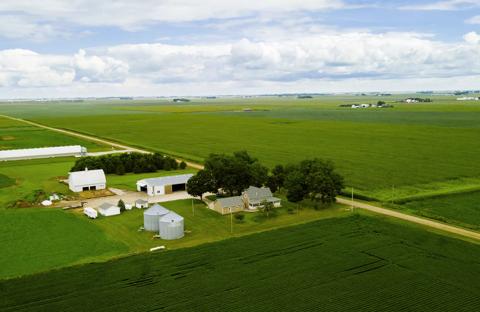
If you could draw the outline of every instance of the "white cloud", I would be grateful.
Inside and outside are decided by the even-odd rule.
[[[480,35],[475,32],[469,32],[463,36],[464,39],[467,43],[476,44],[480,43]]]
[[[41,23],[33,21],[23,16],[11,15],[0,15],[0,37],[11,39],[25,39],[33,41],[38,42],[44,41],[51,37],[66,36],[67,34],[57,29],[52,24],[46,23]]]
[[[205,0],[201,1],[195,0],[144,0],[140,1],[120,0],[113,1],[81,0],[74,1],[54,0],[35,1],[27,0],[1,0],[0,5],[0,13],[20,12],[33,20],[54,21],[61,20],[65,22],[90,26],[114,26],[129,30],[136,30],[146,25],[157,22],[184,22],[211,19],[222,19],[238,17],[258,13],[280,13],[300,11],[312,11],[344,8],[348,6],[341,0],[305,0],[301,1],[291,0],[265,0],[261,1],[251,0],[234,0],[230,1],[218,0]]]
[[[467,20],[466,19],[466,23],[471,24],[480,24],[480,15],[476,15],[478,16],[475,16]]]
[[[438,1],[430,3],[426,3],[403,6],[401,9],[410,10],[430,10],[449,11],[462,9],[466,9],[480,6],[480,0],[445,0],[443,1]]]
[[[126,63],[107,56],[101,57],[95,55],[91,56],[87,56],[85,50],[81,50],[73,56],[73,61],[76,72],[76,79],[86,82],[119,82],[125,80],[129,71],[129,67]]]

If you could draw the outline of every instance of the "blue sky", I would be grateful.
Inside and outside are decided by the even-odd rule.
[[[82,0],[73,1],[57,0],[32,1],[28,0],[1,0],[0,9],[0,97],[63,97],[119,95],[190,95],[289,92],[404,91],[419,89],[478,89],[480,73],[480,0],[369,1],[365,0],[272,0],[256,1],[184,0],[104,1]]]

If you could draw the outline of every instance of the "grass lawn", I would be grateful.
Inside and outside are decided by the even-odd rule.
[[[14,209],[0,210],[0,268],[0,279],[29,274],[88,261],[93,257],[97,260],[102,259],[108,259],[114,256],[128,251],[128,247],[123,243],[109,239],[107,235],[93,223],[84,218],[56,209],[38,209],[26,208],[24,209]]]
[[[143,226],[143,209],[134,209],[125,212],[119,216],[98,219],[89,221],[99,226],[113,240],[117,240],[129,246],[131,252],[144,252],[155,246],[164,245],[170,249],[195,246],[201,244],[273,229],[320,219],[342,216],[346,216],[350,214],[343,206],[338,205],[328,208],[316,210],[306,204],[302,205],[297,213],[290,213],[286,210],[293,204],[286,202],[283,208],[276,209],[274,214],[268,218],[259,213],[245,213],[245,220],[240,222],[233,218],[233,234],[230,227],[231,223],[230,216],[223,216],[207,208],[203,202],[196,199],[192,210],[192,200],[180,200],[160,204],[184,217],[186,234],[184,238],[172,241],[153,239],[154,232],[138,232],[139,227]],[[75,213],[80,214],[77,210]]]
[[[422,228],[380,218],[356,215],[344,218],[334,218],[184,249],[131,256],[106,263],[83,265],[13,280],[0,282],[1,290],[0,311],[130,311],[134,310],[191,311],[449,311],[478,311],[480,307],[480,263],[480,246],[427,232]]]
[[[92,142],[83,140],[79,138],[69,136],[59,133],[20,122],[1,117],[0,118],[0,150],[15,149],[32,148],[56,146],[75,145],[81,145],[85,147],[90,151],[98,151],[107,150],[108,147]]]

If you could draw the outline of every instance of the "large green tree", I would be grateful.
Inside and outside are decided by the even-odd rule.
[[[197,174],[190,178],[187,183],[187,192],[191,195],[196,197],[200,197],[200,199],[203,199],[203,194],[209,192],[216,192],[213,182],[212,176],[209,172],[204,170],[199,170]]]

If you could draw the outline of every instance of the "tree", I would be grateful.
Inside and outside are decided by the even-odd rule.
[[[285,168],[281,165],[276,165],[272,170],[271,175],[268,176],[266,184],[270,188],[272,192],[275,192],[284,186],[285,178],[285,173],[286,175]]]
[[[191,195],[196,197],[200,197],[201,201],[203,198],[203,194],[207,192],[216,192],[211,174],[207,171],[203,170],[200,170],[193,176],[187,181],[187,192]]]
[[[179,168],[183,170],[184,169],[188,166],[187,165],[185,161],[182,161],[181,163],[180,161]]]
[[[123,200],[120,199],[118,202],[117,206],[119,207],[121,212],[124,212],[126,210],[125,203],[124,204]]]
[[[384,105],[387,103],[384,101],[379,101],[378,100],[377,105]]]
[[[285,187],[287,191],[287,199],[292,202],[298,202],[306,198],[308,198],[315,202],[330,203],[334,202],[336,197],[340,193],[344,186],[343,177],[336,172],[333,163],[329,161],[325,161],[318,159],[312,159],[310,160],[305,160],[296,165],[290,166],[287,172],[285,180]]]
[[[274,204],[271,202],[267,202],[269,201],[263,200],[261,204],[259,208],[259,209],[262,213],[266,214],[267,218],[269,217],[270,213],[271,212],[272,212],[274,208]]]

